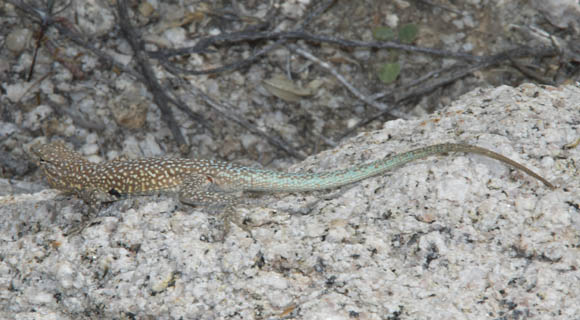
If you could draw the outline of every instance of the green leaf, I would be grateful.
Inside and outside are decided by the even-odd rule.
[[[379,69],[378,77],[383,83],[388,84],[394,82],[397,78],[400,73],[400,67],[399,63],[384,63]]]
[[[411,43],[415,41],[419,30],[417,25],[413,24],[407,24],[405,25],[404,25],[400,28],[398,33],[399,41],[403,43]]]
[[[390,41],[395,39],[395,33],[391,28],[383,26],[379,27],[377,27],[372,30],[374,40],[375,39],[381,41]]]

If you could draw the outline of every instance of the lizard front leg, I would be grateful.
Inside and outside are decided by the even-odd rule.
[[[108,203],[117,201],[121,199],[122,197],[118,192],[113,189],[107,193],[97,188],[90,188],[86,189],[75,192],[85,203],[94,208],[99,207],[104,203]]]

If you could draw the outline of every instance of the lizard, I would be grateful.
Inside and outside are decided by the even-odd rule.
[[[551,189],[556,187],[549,181],[525,166],[494,151],[469,144],[455,143],[441,143],[418,148],[371,162],[357,165],[345,169],[316,173],[290,173],[246,167],[227,162],[213,160],[174,158],[147,158],[128,160],[115,160],[103,163],[90,162],[61,142],[54,142],[30,148],[38,158],[37,162],[51,187],[79,196],[91,206],[119,200],[128,196],[168,193],[177,193],[180,201],[190,205],[208,205],[229,203],[237,198],[232,194],[242,191],[275,192],[294,192],[313,191],[337,188],[379,175],[410,162],[433,155],[457,152],[479,154],[502,162],[524,172],[538,180]]]

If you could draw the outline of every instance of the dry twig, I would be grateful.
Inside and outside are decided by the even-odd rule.
[[[340,82],[356,97],[360,100],[372,106],[390,116],[394,118],[401,118],[406,119],[407,117],[405,114],[392,109],[385,105],[374,100],[363,94],[351,84],[334,68],[330,64],[319,59],[312,54],[306,50],[295,45],[289,45],[289,49],[304,57],[314,62],[331,73]]]
[[[176,141],[181,152],[185,151],[187,145],[175,118],[172,110],[168,104],[171,100],[157,80],[146,55],[145,56],[143,44],[140,36],[136,32],[131,25],[126,2],[125,0],[117,0],[117,11],[119,15],[119,23],[126,39],[132,47],[138,66],[144,78],[144,83],[152,94],[155,103],[161,111],[162,118],[168,125]]]

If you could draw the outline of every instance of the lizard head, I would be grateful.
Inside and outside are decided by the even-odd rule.
[[[66,190],[75,187],[74,177],[79,177],[79,170],[89,167],[91,163],[85,159],[78,153],[70,149],[63,142],[53,142],[51,143],[32,147],[31,151],[37,158],[37,164],[43,171],[50,185],[53,187]]]

